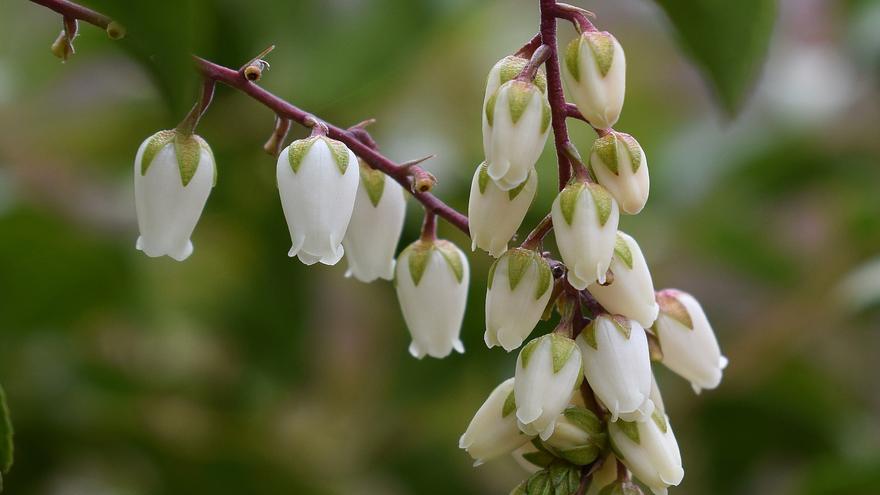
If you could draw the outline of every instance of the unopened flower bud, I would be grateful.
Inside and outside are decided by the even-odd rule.
[[[586,327],[576,340],[582,354],[585,377],[598,398],[610,412],[614,422],[620,417],[629,421],[646,419],[655,407],[650,397],[652,373],[647,338],[644,330],[637,322],[617,316],[600,315]]]
[[[644,328],[651,328],[658,315],[659,307],[655,298],[654,287],[650,271],[643,254],[638,244],[631,236],[619,231],[617,235],[610,270],[613,275],[613,280],[606,285],[595,283],[589,286],[588,290],[594,297],[609,313],[621,315],[636,321]]]
[[[590,167],[599,183],[606,187],[617,200],[623,212],[632,215],[639,213],[646,204],[649,194],[650,181],[648,172],[646,156],[638,142],[631,135],[620,132],[612,131],[594,141],[590,158]]]
[[[437,358],[447,357],[454,348],[459,354],[465,351],[459,336],[466,305],[469,277],[469,266],[464,253],[452,243],[444,240],[418,240],[406,248],[399,256],[395,271],[395,282],[397,294],[404,318],[413,340],[408,351],[419,360],[426,355]]]
[[[181,133],[175,130],[165,130],[155,134],[143,142],[138,150],[134,164],[134,181],[137,217],[140,234],[135,247],[151,257],[169,256],[178,261],[183,261],[194,251],[190,238],[216,179],[216,170],[214,157],[208,144],[199,136]]]
[[[494,257],[499,257],[507,248],[508,242],[516,233],[521,224],[536,193],[538,175],[533,167],[529,172],[528,179],[517,187],[508,191],[503,190],[488,176],[488,165],[484,162],[477,168],[472,181],[468,210],[472,249],[481,248]]]
[[[584,32],[569,44],[565,54],[564,75],[570,96],[583,116],[595,127],[604,129],[612,127],[618,120],[624,102],[626,78],[626,62],[623,50],[618,41],[609,32]]]
[[[500,189],[507,191],[516,188],[525,181],[542,152],[549,133],[551,114],[546,94],[534,83],[514,79],[503,84],[486,101],[483,114],[483,140],[488,174],[497,184]]]
[[[359,175],[357,157],[341,142],[322,136],[313,136],[308,138],[295,141],[282,151],[278,158],[276,172],[282,205],[291,236],[292,246],[288,254],[291,258],[296,255],[303,264],[310,265],[318,262],[328,265],[335,265],[345,253],[341,244],[352,215],[358,184]]]
[[[508,352],[519,347],[541,319],[552,292],[552,275],[548,262],[536,251],[523,248],[514,248],[504,253],[490,268],[485,310],[486,316],[485,342],[489,348],[499,345]]]
[[[622,461],[638,480],[648,486],[655,495],[666,495],[668,486],[678,486],[684,475],[679,448],[667,416],[656,410],[648,420],[633,422],[620,421],[609,423],[608,428],[611,440],[616,451],[620,453]]]
[[[567,278],[570,284],[578,290],[585,289],[594,282],[605,283],[607,271],[611,263],[614,249],[619,218],[618,204],[603,186],[592,183],[574,182],[565,187],[554,201],[551,211],[555,236],[561,257],[568,270]]]
[[[721,353],[715,334],[699,302],[689,294],[673,289],[666,289],[657,293],[657,298],[660,308],[660,313],[654,325],[654,330],[658,337],[663,356],[661,363],[690,382],[695,392],[699,393],[702,389],[714,389],[720,384],[723,370],[727,365],[728,361]]]
[[[511,452],[529,441],[530,437],[519,430],[515,414],[516,407],[514,400],[514,379],[510,378],[499,385],[495,388],[473,418],[464,434],[460,438],[459,447],[467,451],[475,461],[475,467],[487,461]]]
[[[500,60],[493,66],[488,75],[484,100],[484,107],[489,98],[496,92],[501,85],[517,77],[527,65],[528,59],[514,55],[509,55]],[[547,87],[546,75],[543,67],[538,70],[534,82],[541,91],[546,93]]]
[[[406,202],[404,190],[396,181],[380,171],[372,169],[360,161],[360,185],[357,192],[353,213],[342,243],[348,263],[348,270],[345,276],[353,276],[362,282],[371,282],[378,278],[390,280],[394,277],[394,257],[405,219]]]
[[[553,434],[544,443],[562,458],[576,465],[583,466],[594,462],[606,446],[607,438],[603,422],[592,412],[584,408],[571,406],[567,408],[557,420]]]
[[[555,333],[551,333],[533,340],[523,348],[518,357],[515,376],[515,398],[520,429],[529,435],[539,435],[543,441],[552,435],[559,416],[569,404],[573,391],[581,381],[581,356],[573,340]]]

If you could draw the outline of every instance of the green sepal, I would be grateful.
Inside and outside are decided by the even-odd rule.
[[[637,444],[640,444],[640,435],[638,430],[638,426],[637,422],[629,422],[622,420],[618,420],[616,423],[622,432],[632,441]]]
[[[591,444],[586,446],[577,447],[558,452],[560,457],[575,465],[584,466],[594,462],[599,456],[601,452],[600,448],[595,445]]]
[[[629,340],[631,335],[632,329],[630,320],[626,319],[625,317],[618,315],[614,315],[609,318],[615,327],[625,338],[625,339]]]
[[[377,208],[383,194],[385,185],[385,174],[378,170],[373,169],[364,163],[361,160],[359,164],[360,170],[361,185],[365,190],[372,205]]]
[[[489,98],[486,103],[485,108],[485,113],[487,122],[490,127],[494,125],[494,116],[496,100],[497,100],[498,90],[496,90]]]
[[[502,408],[502,418],[506,418],[516,410],[515,395],[513,389],[506,398]]]
[[[658,409],[655,409],[650,417],[661,431],[662,433],[666,434],[669,426],[667,421],[665,415],[661,413]]]
[[[507,82],[514,79],[520,74],[527,64],[528,60],[522,57],[511,55],[502,59],[502,63],[499,74],[499,86]],[[547,90],[547,82],[546,75],[542,67],[537,72],[533,83],[545,94]]]
[[[288,151],[288,158],[291,168],[295,174],[297,173],[302,164],[303,159],[318,138],[314,136],[307,138],[293,141],[289,146]]]
[[[613,62],[614,52],[614,39],[612,35],[606,32],[589,32],[581,35],[589,45],[591,49],[599,71],[602,76],[606,76]]]
[[[553,333],[548,335],[551,340],[551,348],[553,363],[553,372],[557,373],[563,368],[577,348],[575,342],[571,339],[555,333]]]
[[[340,173],[344,175],[349,164],[350,158],[350,152],[348,147],[342,142],[323,136],[321,137],[330,151]]]
[[[497,266],[501,258],[498,258],[491,264],[488,273],[487,290],[491,290],[493,286],[494,276],[496,272]]]
[[[606,188],[598,184],[593,183],[589,183],[585,185],[588,187],[595,204],[600,225],[604,226],[610,217],[613,207],[613,198]]]
[[[182,183],[185,188],[195,174],[198,168],[200,160],[202,147],[198,140],[192,135],[176,132],[174,140],[174,146]]]
[[[556,457],[552,454],[546,451],[540,451],[530,452],[522,454],[523,459],[532,464],[539,467],[546,468],[556,460]]]
[[[195,134],[194,136],[203,150],[207,151],[210,156],[214,171],[213,176],[212,183],[212,187],[216,186],[217,182],[218,175],[218,171],[216,165],[216,161],[212,150],[206,141],[201,137]]]
[[[507,98],[509,111],[512,123],[516,124],[522,116],[529,104],[535,92],[535,86],[530,83],[522,81],[513,81],[508,83]]]
[[[548,100],[544,99],[542,102],[542,109],[541,132],[542,134],[547,131],[552,119],[552,114],[551,107]]]
[[[543,470],[532,475],[526,482],[526,495],[573,495],[577,492],[580,482],[580,468],[562,460],[556,460]]]
[[[684,304],[679,301],[678,298],[666,291],[661,291],[655,296],[660,307],[660,312],[666,314],[680,323],[690,330],[694,329],[693,319]]]
[[[527,367],[531,357],[534,352],[544,337],[539,337],[534,339],[525,345],[522,349],[520,353],[520,358],[523,369]]]
[[[478,179],[478,184],[479,190],[481,194],[485,194],[486,188],[488,185],[490,178],[488,174],[488,165],[485,161],[479,166]]]
[[[563,413],[566,419],[583,431],[593,436],[602,435],[604,428],[604,423],[600,420],[596,414],[589,410],[581,407],[571,406],[566,409]]]
[[[13,464],[14,450],[13,440],[14,432],[8,407],[4,389],[0,385],[0,491],[2,491],[2,473],[7,473]]]
[[[164,147],[172,142],[177,134],[175,130],[163,130],[156,133],[150,137],[141,158],[141,176],[146,175],[148,169],[155,157]]]
[[[434,244],[436,248],[441,254],[453,272],[458,282],[461,283],[463,279],[464,271],[464,262],[460,253],[456,246],[450,242],[445,240],[437,240]]]
[[[619,175],[619,168],[617,148],[617,139],[615,133],[612,132],[596,139],[593,144],[592,151],[601,161],[604,166],[615,175]],[[591,163],[591,166],[595,168],[595,165]]]
[[[565,57],[565,63],[569,73],[576,82],[580,82],[579,55],[581,43],[583,39],[583,35],[571,41],[566,48]]]
[[[546,469],[532,475],[526,482],[526,495],[554,495],[554,490],[550,478],[550,473]]]
[[[586,186],[582,181],[567,185],[560,193],[559,196],[559,206],[566,224],[570,225],[572,224],[575,211],[577,204],[578,198]]]
[[[623,236],[618,232],[615,243],[614,252],[617,257],[630,269],[632,270],[634,266],[632,251]]]
[[[596,332],[596,320],[594,319],[583,329],[581,335],[586,343],[595,350],[599,350],[598,349],[595,330]]]
[[[405,249],[400,256],[408,255],[408,264],[410,275],[414,285],[418,286],[423,276],[433,250],[434,245],[433,243],[420,240],[417,240]]]
[[[550,289],[552,280],[552,271],[549,264],[539,253],[535,253],[535,261],[538,271],[538,283],[535,292],[535,300],[539,299]]]
[[[624,133],[616,133],[623,142],[630,156],[631,168],[632,172],[634,173],[638,171],[641,165],[643,154],[641,147],[635,139],[631,135]]]
[[[507,270],[510,291],[514,291],[521,281],[523,277],[528,270],[534,260],[533,257],[534,251],[522,248],[515,248],[507,251],[504,255],[508,260]]]
[[[514,188],[508,191],[508,200],[513,201],[524,189],[531,177],[533,172],[530,170],[525,181],[520,184]]]

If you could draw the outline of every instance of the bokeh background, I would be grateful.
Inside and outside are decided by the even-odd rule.
[[[406,351],[409,341],[390,283],[364,284],[343,278],[344,266],[306,268],[285,255],[290,245],[274,182],[274,160],[260,150],[274,123],[271,111],[222,86],[199,130],[216,153],[220,176],[194,237],[195,254],[184,263],[145,257],[134,249],[136,230],[131,174],[134,152],[144,137],[175,124],[188,104],[166,80],[164,90],[125,49],[91,26],[82,26],[75,57],[63,65],[48,52],[61,20],[46,9],[18,0],[0,4],[0,380],[7,390],[17,432],[15,466],[4,482],[12,495],[267,494],[505,494],[526,475],[508,458],[475,469],[456,441],[493,385],[512,374],[515,355],[482,345],[485,278],[490,260],[483,252],[471,255],[472,281],[463,337],[468,352],[442,360],[415,361]],[[779,6],[767,61],[742,110],[731,117],[718,105],[706,80],[683,53],[664,13],[649,0],[577,1],[598,14],[598,26],[613,31],[628,50],[628,98],[618,128],[636,136],[646,150],[652,177],[651,199],[642,215],[622,219],[622,228],[640,240],[659,287],[680,287],[700,297],[731,363],[720,388],[695,397],[687,383],[658,366],[656,370],[682,450],[687,475],[675,494],[880,494],[880,21],[880,3],[873,1],[783,0]],[[537,30],[536,2],[528,0],[375,0],[253,1],[214,0],[186,13],[183,8],[154,12],[164,24],[202,33],[199,52],[236,67],[273,42],[278,45],[261,85],[341,126],[375,116],[374,135],[388,156],[401,160],[437,153],[427,167],[440,178],[437,194],[464,210],[472,171],[481,159],[480,110],[485,73],[496,60],[513,51]],[[533,225],[550,208],[555,180],[553,156],[549,146],[539,164],[542,186],[525,225]],[[421,214],[412,201],[403,242],[416,238]],[[595,136],[574,121],[571,130],[583,153]],[[440,233],[464,247],[470,242],[445,224]],[[196,84],[184,76],[177,85],[189,92]],[[575,34],[563,24],[563,43]]]

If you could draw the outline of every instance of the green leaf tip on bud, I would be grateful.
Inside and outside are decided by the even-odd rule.
[[[610,69],[613,62],[614,52],[614,38],[609,32],[587,32],[582,35],[584,40],[588,43],[593,53],[600,72],[603,77],[607,74]]]
[[[366,164],[361,160],[359,160],[361,185],[365,189],[371,204],[377,208],[384,192],[385,182],[385,174],[378,170],[373,169]]]
[[[667,314],[671,317],[679,322],[687,328],[693,331],[694,327],[693,320],[688,310],[685,306],[677,297],[677,291],[667,289],[657,293],[656,298],[661,312]]]
[[[119,40],[125,37],[127,33],[126,28],[121,24],[115,21],[111,21],[106,28],[106,32],[109,38],[113,40]]]
[[[452,271],[458,283],[462,283],[464,272],[464,263],[455,245],[448,241],[444,240],[438,240],[428,241],[419,239],[409,246],[401,253],[400,258],[409,253],[409,265],[410,275],[414,285],[418,286],[424,274],[431,256],[436,249],[440,253]]]
[[[615,243],[614,252],[617,257],[631,270],[633,269],[634,265],[632,252],[624,237],[618,232]]]

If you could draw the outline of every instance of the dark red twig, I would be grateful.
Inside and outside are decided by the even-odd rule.
[[[543,44],[550,48],[550,53],[546,65],[548,97],[551,108],[551,118],[559,170],[559,189],[564,188],[571,176],[571,164],[563,151],[565,144],[570,140],[566,124],[567,110],[562,84],[558,52],[557,29],[557,0],[540,0],[541,24],[541,33]]]

